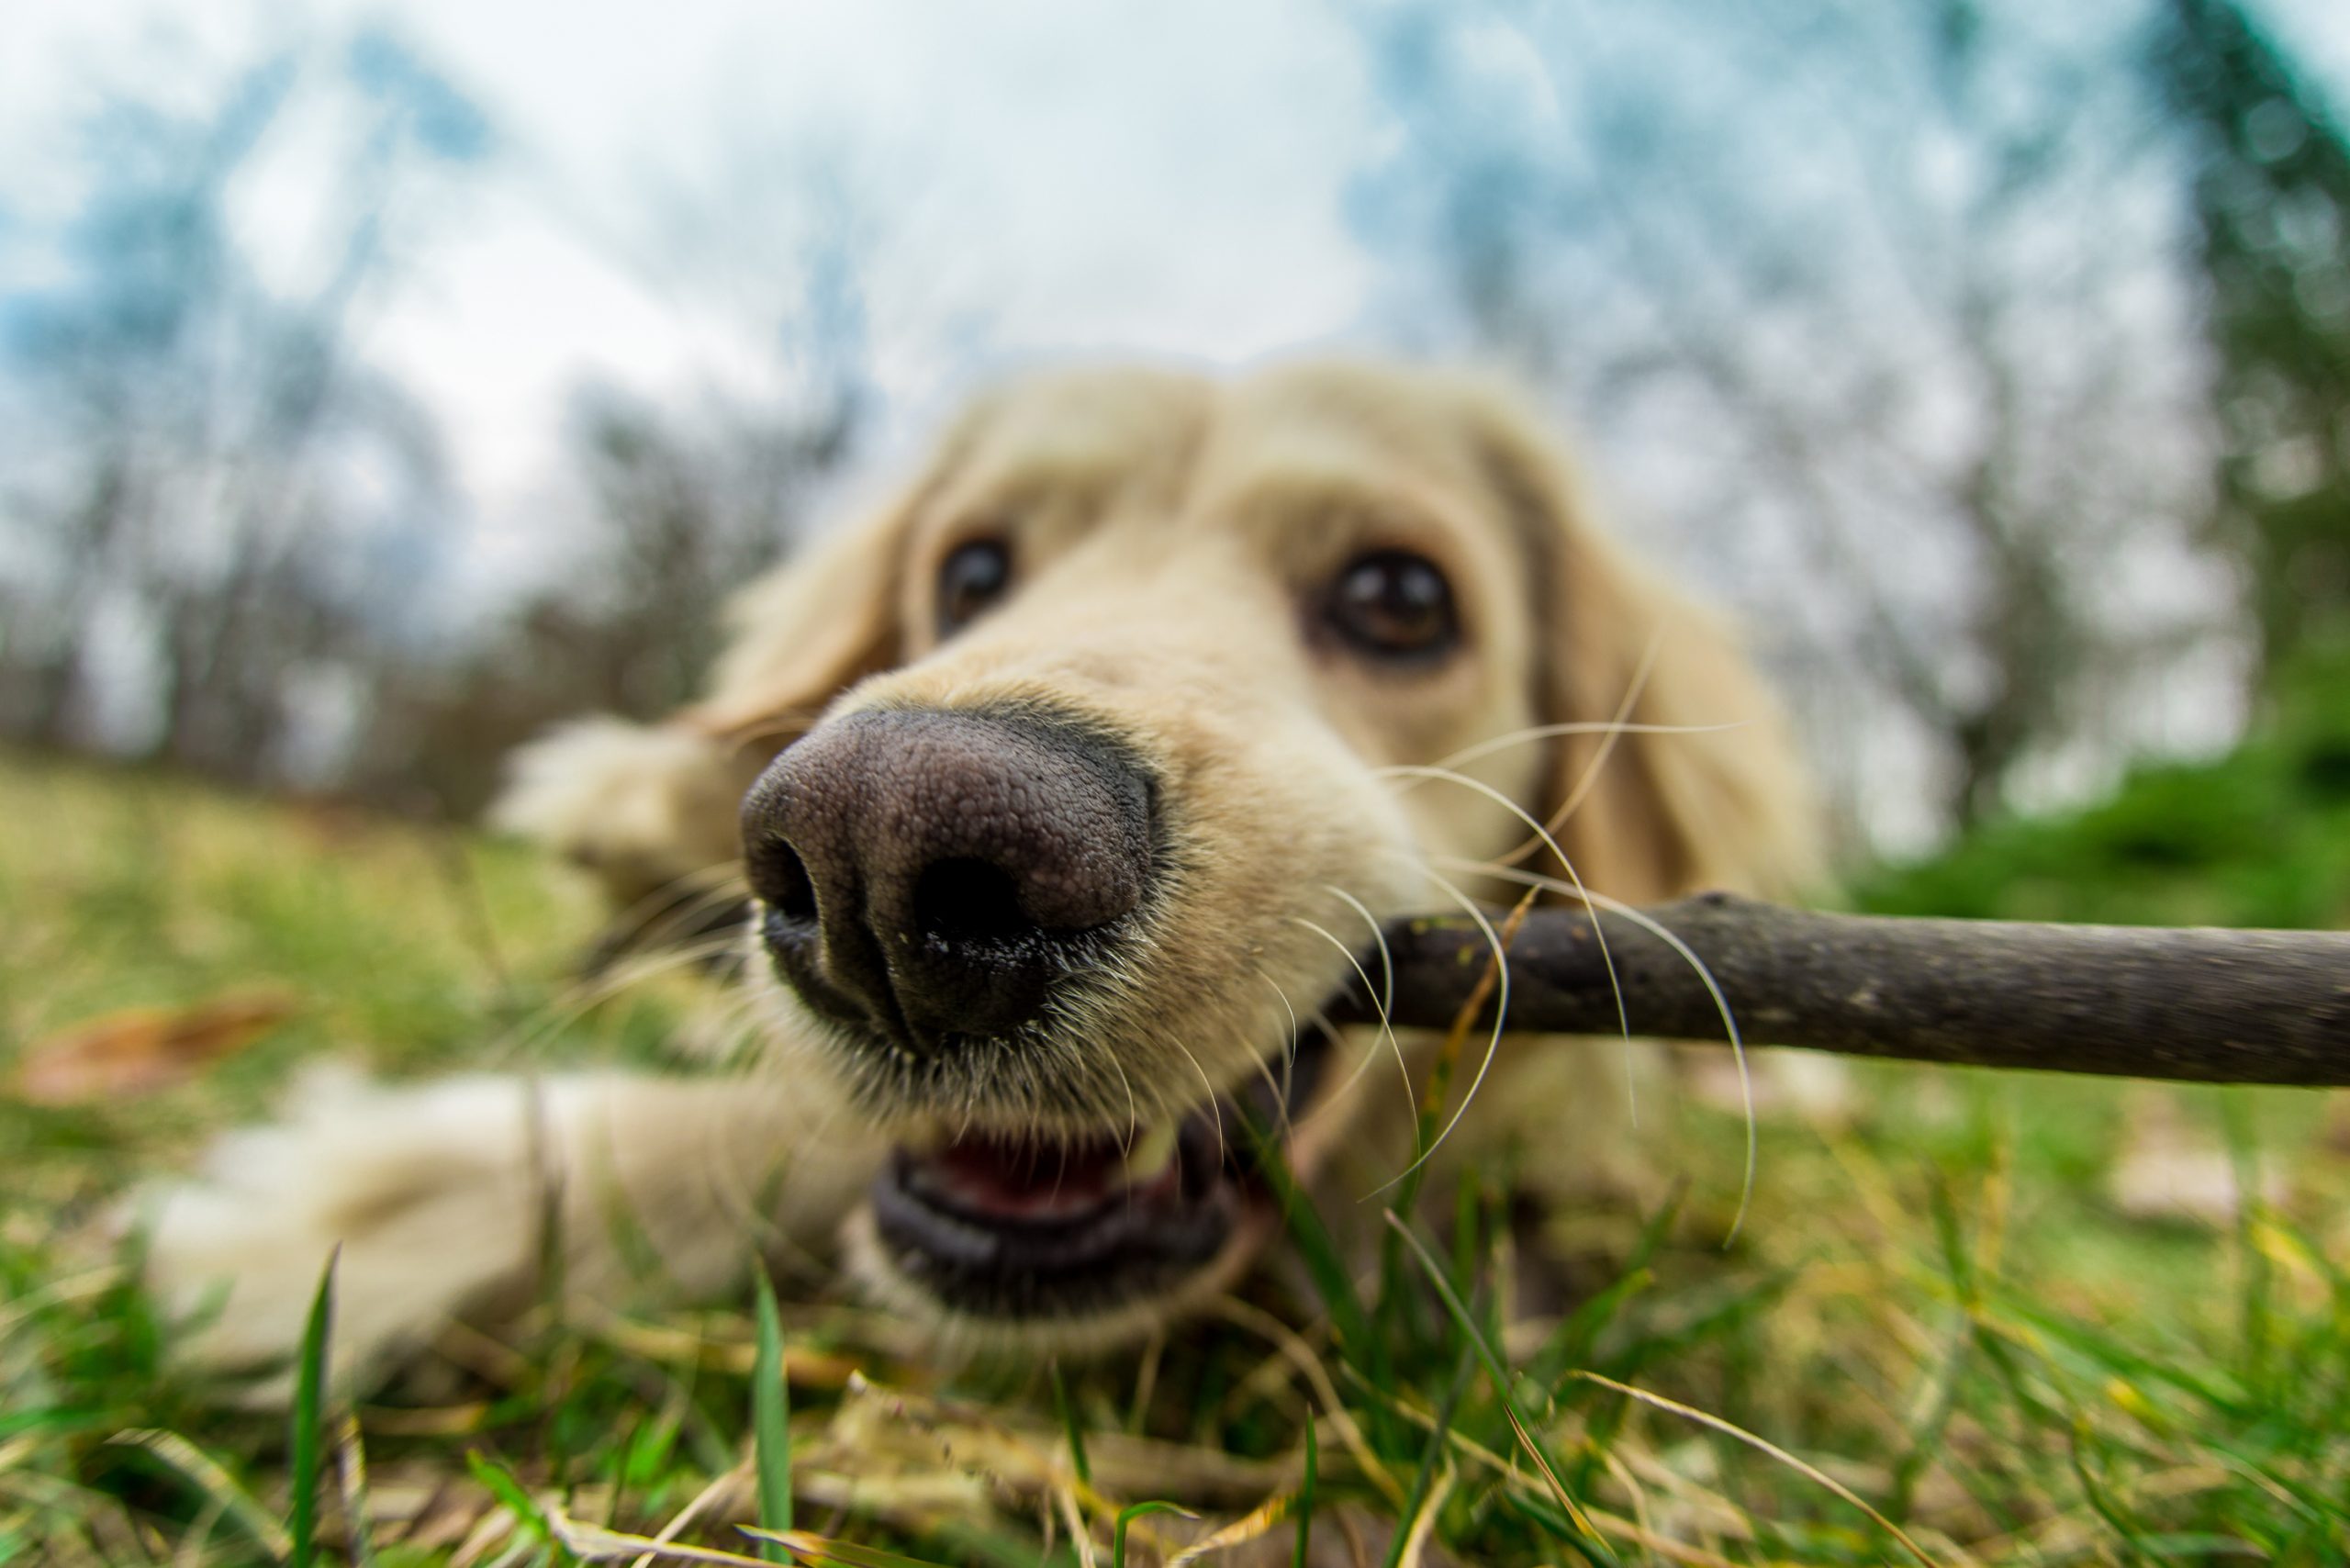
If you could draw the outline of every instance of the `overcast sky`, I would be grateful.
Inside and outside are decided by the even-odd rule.
[[[698,250],[758,256],[773,150],[822,136],[847,145],[883,202],[871,307],[878,366],[900,425],[921,423],[944,395],[961,322],[981,320],[992,352],[1160,352],[1228,363],[1344,333],[1363,313],[1368,270],[1339,211],[1345,183],[1383,134],[1351,39],[1323,4],[1192,0],[1181,6],[1027,0],[975,5],[936,0],[665,0],[659,6],[594,0],[319,0],[303,6],[217,0],[0,0],[0,291],[57,264],[28,239],[73,205],[84,175],[70,133],[104,83],[202,97],[263,38],[370,18],[386,21],[490,115],[505,153],[444,222],[368,345],[442,414],[487,556],[521,545],[559,455],[564,390],[589,372],[656,391],[759,373],[740,292],[691,264]],[[2268,0],[2278,25],[2332,82],[2350,82],[2350,30],[2337,0]],[[256,231],[309,209],[325,169],[301,167],[297,151],[245,206]]]
[[[688,218],[755,262],[771,214],[757,210],[763,154],[814,136],[845,142],[884,202],[871,310],[879,368],[901,424],[920,422],[938,398],[959,322],[980,319],[995,352],[1141,351],[1232,361],[1336,333],[1360,312],[1363,265],[1337,212],[1344,177],[1368,144],[1370,112],[1348,39],[1318,6],[1201,0],[1178,7],[1050,3],[770,5],[755,0],[669,0],[656,8],[559,0],[411,0],[386,8],[322,4],[308,16],[384,17],[490,115],[506,150],[438,231],[370,347],[443,416],[487,545],[522,530],[557,459],[564,391],[588,372],[655,390],[757,373],[762,349],[744,341],[752,313],[695,263]],[[78,197],[70,130],[102,80],[202,92],[268,30],[269,10],[236,0],[0,0],[0,216],[15,208],[17,248],[0,226],[0,289],[57,263],[22,242]],[[257,230],[314,207],[319,171],[285,166],[247,214]]]

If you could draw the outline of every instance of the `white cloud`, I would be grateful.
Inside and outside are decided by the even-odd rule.
[[[854,158],[880,236],[868,303],[885,388],[911,406],[932,403],[974,320],[997,353],[1141,352],[1231,361],[1335,333],[1360,313],[1364,268],[1337,207],[1346,171],[1367,136],[1365,95],[1344,35],[1321,7],[1219,0],[1182,7],[1113,8],[1054,0],[979,7],[910,0],[779,6],[751,0],[674,0],[659,7],[547,0],[409,0],[387,12],[369,0],[334,0],[306,14],[313,30],[384,18],[487,112],[508,143],[505,161],[442,227],[366,343],[441,412],[489,556],[507,556],[544,520],[566,388],[586,373],[662,389],[757,375],[764,323],[664,226],[681,210],[696,215],[692,248],[739,248],[736,274],[780,266],[794,215],[757,209],[791,194],[786,163],[819,141]],[[63,0],[8,0],[0,72],[0,200],[60,213],[74,199],[60,138],[102,81],[202,96],[285,14],[244,0],[172,0],[145,10]],[[238,210],[272,271],[289,278],[306,265],[307,223],[335,172],[298,146],[261,171]]]

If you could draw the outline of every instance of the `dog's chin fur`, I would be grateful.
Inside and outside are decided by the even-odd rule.
[[[342,1242],[346,1282],[397,1282],[398,1309],[354,1315],[334,1347],[342,1370],[376,1371],[449,1314],[489,1315],[520,1296],[541,1255],[534,1216],[554,1213],[568,1281],[599,1291],[627,1276],[611,1222],[614,1202],[661,1247],[683,1292],[722,1287],[757,1241],[772,1256],[845,1250],[868,1291],[966,1345],[1068,1350],[1128,1341],[1232,1286],[1272,1229],[1257,1204],[1211,1260],[1147,1298],[1070,1317],[1004,1322],[934,1300],[888,1259],[866,1197],[902,1128],[957,1124],[1063,1139],[1199,1105],[1260,1071],[1342,983],[1380,921],[1452,907],[1462,890],[1427,873],[1511,856],[1532,819],[1548,822],[1590,888],[1637,903],[1708,886],[1777,895],[1801,890],[1818,867],[1811,804],[1769,700],[1714,620],[1635,566],[1592,529],[1572,468],[1509,393],[1474,378],[1370,364],[1282,365],[1228,382],[1147,369],[1042,374],[979,398],[898,494],[850,529],[743,593],[707,699],[658,725],[578,724],[522,755],[498,818],[599,876],[617,907],[658,908],[669,887],[704,885],[739,850],[734,804],[783,746],[828,721],[876,709],[1049,711],[1114,738],[1147,768],[1155,788],[1154,902],[1103,975],[1075,988],[1017,1066],[922,1081],[879,1069],[868,1042],[811,1020],[756,958],[747,967],[772,1037],[755,1089],[705,1079],[556,1078],[543,1094],[486,1078],[469,1100],[494,1126],[455,1158],[426,1095],[386,1091],[350,1133],[326,1122],[280,1141],[335,1180],[239,1186],[227,1231],[173,1217],[226,1214],[233,1170],[165,1193],[150,1275],[170,1302],[191,1305],[230,1280],[222,1332],[193,1349],[219,1360],[287,1337],[331,1244]],[[1627,1169],[1618,1052],[1529,1052],[1501,1063],[1448,1153],[1523,1135],[1547,1161]],[[1333,634],[1326,610],[1348,564],[1403,550],[1443,572],[1463,627],[1458,646],[1420,663],[1381,663]],[[1360,1031],[1330,1068],[1352,1097],[1306,1117],[1292,1159],[1310,1175],[1337,1141],[1383,1147],[1386,1176],[1407,1159],[1409,1119],[1363,1114],[1371,1088],[1399,1101],[1384,1038]],[[947,638],[937,633],[939,564],[976,536],[1002,542],[1014,566],[1011,595]],[[1432,780],[1427,767],[1511,734],[1459,768],[1465,780]],[[1606,735],[1560,728],[1616,718],[1635,727]]]

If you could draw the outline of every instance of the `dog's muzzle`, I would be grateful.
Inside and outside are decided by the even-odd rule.
[[[912,1055],[927,1057],[1011,1039],[1043,1015],[1058,984],[1101,963],[1143,903],[1152,872],[1152,790],[1147,772],[1113,742],[1067,721],[1024,712],[878,709],[825,722],[778,757],[745,797],[743,822],[747,877],[763,907],[762,937],[782,975],[816,1012]]]
[[[746,868],[774,968],[815,1014],[828,1020],[878,1111],[931,1111],[876,1181],[866,1220],[876,1263],[901,1286],[970,1325],[1102,1319],[1206,1279],[1268,1229],[1270,1210],[1258,1160],[1266,1138],[1283,1143],[1319,1084],[1332,1037],[1314,1025],[1257,1079],[1189,1107],[1138,1106],[1129,1088],[1123,1114],[1103,1113],[1066,1072],[1092,1070],[1115,1045],[1085,1033],[1087,987],[1120,965],[1173,877],[1158,843],[1153,775],[1123,744],[1080,723],[1025,711],[878,709],[826,722],[778,756],[746,796],[743,820]]]

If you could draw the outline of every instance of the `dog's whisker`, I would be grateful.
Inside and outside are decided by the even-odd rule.
[[[783,1226],[771,1225],[778,1244],[789,1249],[799,1266],[811,1271],[814,1278],[834,1277],[840,1271],[833,1259],[800,1244]],[[826,1147],[829,1135],[847,1111],[846,1102],[835,1101],[824,1107],[803,1147],[820,1148]],[[776,1182],[779,1191],[784,1167],[778,1167]]]
[[[1603,737],[1594,757],[1545,825],[1553,833],[1579,809],[1624,732],[1621,728],[1644,695],[1663,641],[1666,630],[1662,624],[1652,630],[1611,722],[1613,726]]]
[[[1140,1137],[1141,1118],[1131,1081],[1114,1052],[1103,1053],[1115,1072],[1126,1101],[1128,1115],[1128,1136],[1127,1142],[1129,1148]]]
[[[1541,846],[1547,846],[1562,866],[1569,859],[1547,826],[1503,791],[1473,777],[1432,765],[1398,764],[1373,769],[1375,778],[1404,778],[1455,783],[1485,798],[1528,826]]]
[[[1460,749],[1438,759],[1436,766],[1453,768],[1539,740],[1583,735],[1668,735],[1712,734],[1746,727],[1749,720],[1697,724],[1636,722],[1620,720],[1590,720],[1540,724],[1510,731]]]
[[[1405,1114],[1416,1130],[1415,1101],[1408,1068],[1392,1022],[1393,971],[1393,953],[1385,938],[1383,927],[1359,900],[1334,885],[1325,884],[1326,889],[1354,905],[1370,924],[1382,962],[1384,985],[1378,1004],[1379,1022],[1393,1050],[1403,1080]],[[1378,1058],[1375,1050],[1366,1053],[1337,1089],[1323,1096],[1321,1103],[1308,1119],[1340,1105]],[[1427,868],[1416,857],[1396,850],[1389,852],[1405,862],[1416,873],[1424,875]]]
[[[1648,913],[1618,900],[1532,872],[1480,866],[1481,870],[1502,879],[1577,897],[1593,908],[1618,914],[1663,941],[1693,969],[1707,991],[1724,1027],[1726,1039],[1731,1048],[1740,1087],[1746,1138],[1745,1161],[1740,1201],[1723,1245],[1732,1245],[1742,1229],[1756,1178],[1758,1132],[1749,1061],[1732,1008],[1711,970],[1686,943]],[[1617,995],[1619,1011],[1623,1004],[1620,989]]]
[[[1326,882],[1325,890],[1345,902],[1360,914],[1370,929],[1382,963],[1382,983],[1381,1012],[1383,1019],[1393,1009],[1394,970],[1392,952],[1385,937],[1383,924],[1359,898],[1342,888]]]
[[[1265,1129],[1266,1135],[1286,1137],[1292,1127],[1287,1098],[1289,1083],[1288,1058],[1284,1058],[1283,1072],[1280,1078],[1274,1077],[1270,1061],[1258,1053],[1250,1052],[1255,1073],[1272,1093],[1276,1101],[1277,1120],[1274,1126]]]
[[[1557,834],[1582,806],[1617,749],[1631,714],[1644,694],[1663,641],[1665,628],[1661,624],[1651,632],[1627,688],[1602,736],[1601,743],[1560,804],[1544,823],[1546,834]],[[1536,840],[1529,839],[1498,859],[1498,865],[1515,865],[1535,851]]]
[[[1580,874],[1550,827],[1537,821],[1529,812],[1494,788],[1472,778],[1439,767],[1404,766],[1379,770],[1384,773],[1406,773],[1452,782],[1469,789],[1494,801],[1531,828],[1537,841],[1548,847],[1564,871],[1569,883],[1580,895],[1583,885]],[[1595,924],[1594,930],[1597,949],[1616,1000],[1623,1036],[1628,1041],[1630,1034],[1621,985],[1603,931]],[[1499,864],[1481,862],[1472,868],[1498,874],[1506,865],[1506,860]],[[1456,898],[1464,897],[1456,887],[1445,882],[1445,889]]]
[[[1221,1113],[1220,1098],[1208,1073],[1194,1053],[1179,1038],[1169,1036],[1169,1040],[1189,1062],[1199,1077],[1207,1093],[1207,1101],[1215,1123],[1219,1159],[1224,1159],[1228,1151]]]
[[[1590,733],[1602,737],[1600,745],[1582,769],[1559,806],[1531,836],[1494,858],[1494,866],[1515,866],[1545,844],[1571,820],[1589,795],[1623,735],[1651,734],[1696,734],[1736,725],[1701,726],[1659,725],[1631,722],[1629,716],[1645,691],[1663,640],[1664,628],[1660,626],[1652,633],[1611,719],[1535,727],[1559,736]],[[1468,747],[1470,754],[1485,755],[1499,747],[1484,742],[1485,749]],[[1460,757],[1458,753],[1435,766],[1447,768]]]
[[[1756,1181],[1758,1137],[1752,1081],[1747,1054],[1729,1002],[1708,967],[1685,942],[1643,910],[1601,894],[1588,895],[1598,907],[1623,916],[1667,944],[1689,965],[1706,986],[1722,1021],[1738,1075],[1746,1142],[1740,1202],[1723,1242],[1725,1248],[1734,1244],[1740,1234],[1751,1200]]]
[[[592,975],[582,975],[569,981],[549,1005],[566,1008],[593,1005],[629,987],[739,950],[743,941],[742,933],[731,930],[708,935],[699,940],[635,956]]]
[[[1431,857],[1458,869],[1488,875],[1523,886],[1530,885],[1572,894],[1588,906],[1592,899],[1581,876],[1561,846],[1551,846],[1567,875],[1566,879],[1539,879],[1539,874],[1520,871],[1507,866],[1441,856]],[[1633,1128],[1638,1128],[1637,1075],[1632,1071],[1632,1037],[1624,991],[1604,929],[1595,924],[1592,932],[1618,1014],[1619,1035],[1624,1049],[1628,1118]]]
[[[657,940],[656,931],[674,927],[686,920],[751,898],[751,889],[739,858],[677,879],[668,885],[678,901],[664,911],[658,911],[646,921],[641,940]]]
[[[1588,898],[1580,873],[1550,830],[1502,793],[1479,780],[1444,769],[1428,768],[1416,770],[1465,786],[1494,801],[1531,828],[1537,840],[1548,847],[1565,873],[1567,881],[1578,896]],[[1596,947],[1618,1011],[1620,1033],[1629,1047],[1630,1031],[1622,986],[1603,929],[1595,924],[1593,928]],[[1507,868],[1505,864],[1476,863],[1472,868],[1499,876]],[[1456,898],[1462,896],[1458,890],[1445,884]],[[1631,1110],[1636,1122],[1637,1101]]]
[[[593,1005],[632,985],[639,984],[738,949],[742,941],[739,933],[727,932],[659,953],[644,955],[615,972],[590,981],[575,982],[577,989],[566,991],[562,1003]]]
[[[601,1004],[634,986],[643,985],[667,975],[694,969],[709,959],[722,957],[739,948],[740,937],[731,933],[703,942],[634,959],[612,972],[572,981],[564,991],[515,1026],[502,1044],[506,1051],[526,1057],[533,1054]]]
[[[739,857],[683,874],[658,884],[610,916],[596,946],[599,957],[612,956],[631,946],[663,940],[661,933],[678,931],[693,917],[736,899],[748,899],[750,891]]]
[[[1279,1083],[1272,1083],[1268,1074],[1269,1084],[1275,1089],[1281,1112],[1285,1132],[1291,1123],[1291,1099],[1293,1090],[1294,1067],[1300,1048],[1301,1026],[1296,1012],[1285,991],[1260,966],[1255,971],[1274,991],[1290,1020],[1290,1034],[1288,1046],[1282,1057],[1282,1070]]]
[[[723,1006],[695,1019],[712,1047],[712,1054],[721,1061],[732,1065],[744,1063],[767,1023],[764,1009],[765,997],[744,987],[736,991]]]
[[[1391,1047],[1399,1071],[1407,1109],[1414,1100],[1410,1070],[1390,1020],[1390,1005],[1384,999],[1375,1001],[1382,1038]],[[1292,915],[1289,920],[1324,937],[1344,956],[1360,979],[1367,997],[1372,989],[1368,974],[1352,950],[1337,936],[1314,922]],[[1328,1097],[1325,1103],[1335,1104],[1352,1088],[1377,1056],[1376,1048],[1367,1054],[1337,1092]],[[1392,983],[1392,959],[1389,973]]]
[[[1480,907],[1455,884],[1424,862],[1420,865],[1421,873],[1465,911],[1487,940],[1496,972],[1495,1021],[1482,1060],[1460,1101],[1441,1130],[1404,1170],[1366,1196],[1374,1196],[1409,1177],[1433,1157],[1467,1113],[1497,1055],[1501,1038],[1505,1030],[1510,997],[1510,973],[1506,946]]]

